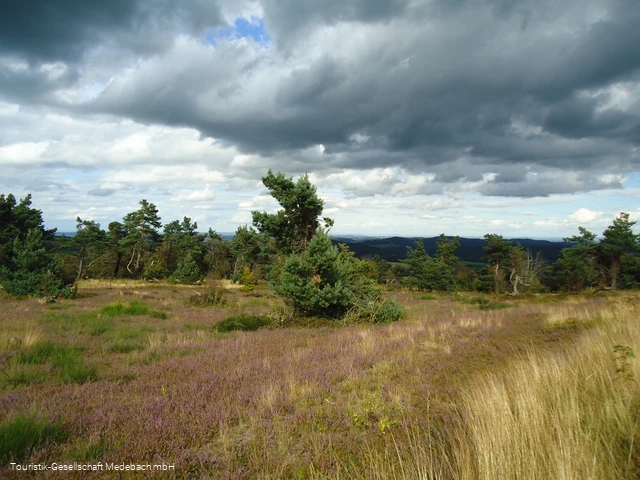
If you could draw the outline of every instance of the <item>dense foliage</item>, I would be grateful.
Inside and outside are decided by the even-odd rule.
[[[0,281],[7,292],[17,295],[68,295],[71,291],[68,285],[83,278],[120,277],[152,280],[167,279],[174,283],[195,284],[206,278],[229,278],[243,285],[245,292],[253,289],[260,283],[270,283],[277,294],[282,296],[297,315],[359,318],[374,321],[397,319],[402,310],[392,303],[383,301],[377,284],[400,285],[420,291],[480,291],[516,295],[523,292],[559,291],[578,291],[587,288],[612,290],[637,287],[640,280],[640,240],[628,213],[620,213],[600,236],[581,227],[577,235],[564,240],[570,245],[561,251],[556,262],[550,265],[541,255],[494,234],[486,234],[483,262],[470,262],[456,256],[461,239],[442,235],[435,241],[435,251],[427,252],[422,238],[407,248],[406,257],[399,262],[391,262],[379,257],[359,259],[344,245],[337,246],[327,234],[334,222],[322,216],[324,203],[306,174],[295,180],[269,171],[262,183],[282,208],[275,213],[253,212],[253,225],[239,226],[232,239],[226,240],[214,231],[199,233],[197,224],[188,217],[163,224],[156,205],[144,199],[139,202],[139,208],[125,215],[121,221],[110,222],[106,231],[96,221],[77,218],[76,235],[54,238],[55,230],[44,229],[41,211],[31,207],[31,195],[18,202],[13,195],[0,195]]]
[[[5,291],[15,296],[40,296],[71,295],[71,290],[64,278],[62,260],[47,249],[46,242],[52,242],[56,229],[48,230],[44,229],[41,211],[31,207],[31,195],[27,196],[18,203],[13,195],[0,195],[0,283]]]

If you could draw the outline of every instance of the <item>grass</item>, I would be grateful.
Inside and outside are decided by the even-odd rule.
[[[527,478],[534,472],[541,478],[571,479],[576,478],[620,479],[640,477],[640,456],[638,415],[640,411],[639,368],[631,354],[616,362],[615,345],[625,345],[624,352],[640,351],[640,325],[632,319],[639,313],[637,308],[616,306],[614,310],[619,321],[603,324],[601,329],[591,332],[561,354],[530,351],[499,374],[490,373],[477,377],[463,396],[462,415],[464,420],[460,430],[465,440],[458,447],[459,468],[462,478]],[[524,378],[528,379],[525,389],[522,384]]]
[[[264,326],[270,325],[272,322],[272,318],[267,316],[249,315],[242,314],[226,318],[217,324],[217,331],[222,332],[227,332],[236,330],[243,331],[254,331]]]
[[[39,365],[50,363],[63,383],[73,383],[80,384],[97,380],[96,367],[85,366],[81,348],[62,345],[50,342],[43,342],[37,344],[30,349],[12,358],[11,362],[14,367],[22,365]],[[15,368],[12,372],[8,373],[10,384],[15,386],[21,384],[32,383],[42,380],[43,376],[41,372]]]
[[[58,351],[63,348],[51,342],[41,342],[43,343],[38,343],[28,350],[20,354],[13,358],[13,362],[16,364],[44,364]]]
[[[163,317],[162,312],[157,312],[151,309],[146,303],[139,300],[133,300],[127,304],[120,302],[112,303],[104,306],[99,310],[100,314],[111,317],[128,315],[129,316],[135,316],[148,315],[157,318],[166,318],[166,313]]]
[[[475,296],[455,295],[454,298],[458,301],[465,304],[476,306],[480,310],[493,310],[512,307],[512,305],[502,302],[495,300],[490,297],[482,295]]]
[[[39,368],[28,365],[12,365],[3,371],[3,378],[1,379],[2,383],[15,388],[15,387],[43,382],[47,377],[46,372],[44,372]]]
[[[392,294],[408,313],[401,321],[379,325],[347,324],[324,319],[284,319],[275,323],[262,301],[282,304],[267,293],[261,298],[223,287],[225,300],[238,308],[195,308],[184,303],[195,291],[208,292],[211,286],[112,286],[94,281],[89,295],[82,295],[60,311],[30,300],[4,299],[0,317],[0,367],[4,372],[0,394],[0,431],[13,422],[32,425],[21,434],[15,428],[9,437],[26,438],[20,446],[3,446],[0,477],[13,475],[6,461],[41,462],[66,461],[153,462],[159,458],[176,465],[175,478],[405,478],[436,479],[515,478],[636,478],[640,476],[638,362],[640,350],[639,295],[626,292],[613,296],[571,295],[550,300],[532,294],[506,299],[489,295],[422,295],[400,291]],[[167,313],[162,322],[148,312]],[[511,308],[491,308],[494,301]],[[64,424],[48,421],[63,418]]]
[[[413,299],[416,300],[435,300],[439,297],[435,296],[437,295],[425,293],[421,293],[413,296]]]
[[[16,322],[10,325],[3,326],[0,330],[0,352],[14,350],[25,347],[30,347],[40,341],[42,337],[42,331],[34,322],[26,321]]]
[[[81,462],[88,462],[101,459],[104,456],[108,449],[106,441],[102,437],[101,439],[87,443],[81,443],[72,451],[70,456],[75,460]]]
[[[24,461],[32,451],[48,443],[63,441],[67,438],[67,432],[61,422],[51,422],[46,418],[37,418],[34,416],[28,416],[24,414],[17,414],[17,415],[4,421],[0,426],[0,465],[5,466],[11,461],[20,462]]]

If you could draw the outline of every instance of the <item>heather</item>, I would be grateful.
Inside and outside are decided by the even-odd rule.
[[[221,283],[216,286],[225,303],[196,306],[188,299],[208,294],[210,286],[178,286],[167,283],[81,281],[77,297],[51,305],[32,299],[0,298],[0,351],[3,373],[0,383],[0,423],[3,432],[25,431],[20,442],[3,447],[1,475],[11,477],[8,461],[43,462],[79,461],[175,463],[174,478],[532,478],[611,478],[635,478],[638,474],[637,417],[640,405],[637,382],[638,296],[632,293],[554,296],[534,294],[516,297],[472,294],[420,294],[410,291],[382,292],[382,300],[393,300],[404,307],[404,318],[387,324],[291,316],[281,300],[265,290],[246,291]],[[484,308],[495,302],[502,308]]]

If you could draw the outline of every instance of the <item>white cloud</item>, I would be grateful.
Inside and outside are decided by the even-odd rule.
[[[581,208],[575,212],[568,217],[569,222],[575,224],[587,224],[599,220],[606,215],[605,212],[597,211],[593,211],[586,208]]]
[[[173,196],[171,200],[178,203],[183,202],[191,203],[196,202],[208,202],[212,201],[216,198],[216,194],[212,191],[210,186],[208,183],[205,188],[201,190],[190,191],[188,190]]]
[[[21,165],[35,163],[42,161],[44,155],[49,148],[50,144],[46,141],[36,143],[30,142],[18,143],[2,147],[0,147],[0,165],[13,164]]]

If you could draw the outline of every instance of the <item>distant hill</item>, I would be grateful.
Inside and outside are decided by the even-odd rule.
[[[378,254],[382,259],[392,262],[398,262],[406,257],[407,247],[414,247],[419,237],[380,237],[339,235],[333,237],[333,244],[344,243],[353,251],[358,258],[371,258]],[[546,261],[552,263],[556,261],[561,250],[573,245],[567,242],[519,238],[505,239],[515,245],[519,243],[536,254],[540,252]],[[460,238],[461,245],[456,252],[458,257],[467,262],[481,262],[485,253],[483,249],[487,243],[484,239],[470,238]],[[423,238],[425,247],[429,255],[434,255],[437,247],[436,243],[439,237]],[[220,234],[224,240],[230,240],[234,237],[234,232],[224,232]],[[76,232],[57,232],[55,236],[62,236],[73,237]]]
[[[355,241],[350,237],[334,237],[334,243],[345,243],[360,258],[371,258],[376,255],[388,261],[396,262],[406,257],[407,247],[414,247],[419,237],[405,237],[371,238]],[[564,248],[572,245],[562,241],[539,240],[520,238],[514,239],[505,239],[514,245],[521,244],[527,249],[531,250],[534,255],[539,252],[547,261],[551,263],[557,260],[559,252]],[[483,249],[486,245],[485,239],[460,238],[461,245],[456,252],[458,257],[467,262],[481,262],[485,253]],[[436,250],[438,237],[423,238],[425,247],[429,255],[434,255]]]

